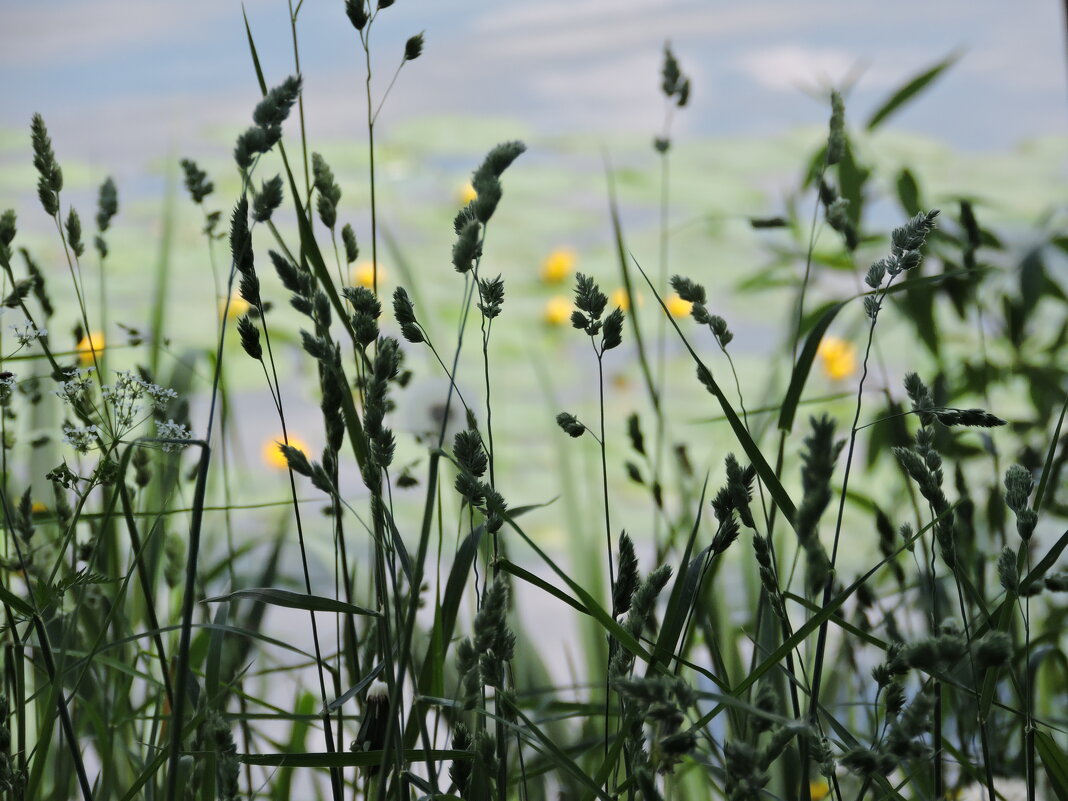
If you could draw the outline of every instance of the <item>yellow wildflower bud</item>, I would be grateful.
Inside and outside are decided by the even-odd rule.
[[[470,181],[468,181],[457,191],[457,198],[461,204],[465,206],[477,198],[477,193]]]
[[[264,462],[267,466],[277,470],[286,470],[288,466],[288,461],[278,446],[285,441],[281,433],[277,437],[268,439],[262,446],[261,455]],[[311,453],[308,444],[297,436],[290,435],[288,439],[289,446],[301,450],[307,455]]]
[[[252,306],[242,297],[239,292],[236,291],[231,295],[228,306],[225,299],[221,299],[218,305],[220,318],[225,314],[227,320],[232,320],[237,318],[248,312]]]
[[[374,283],[374,263],[368,259],[357,263],[352,269],[350,275],[351,283],[356,286],[361,286],[369,289],[373,289]],[[386,281],[386,271],[380,263],[377,272],[378,284],[381,285]]]
[[[105,344],[105,339],[103,331],[93,331],[83,337],[77,344],[76,349],[79,355],[79,361],[84,366],[90,366],[94,364],[95,359],[101,357]]]
[[[573,269],[578,258],[574,251],[566,248],[559,248],[549,254],[542,265],[541,276],[543,282],[551,284],[563,282]]]
[[[824,336],[817,349],[817,356],[821,359],[824,373],[833,380],[841,380],[854,374],[857,368],[856,357],[856,350],[853,344],[845,340],[831,336]]]
[[[665,300],[665,305],[670,315],[677,318],[688,316],[692,307],[692,303],[684,300],[677,294],[674,293]]]
[[[547,302],[543,312],[543,318],[546,323],[550,325],[563,325],[569,321],[573,310],[572,300],[565,296],[555,296]]]
[[[610,307],[620,307],[625,312],[630,310],[630,305],[628,296],[624,287],[620,287],[613,291],[610,297]],[[639,293],[635,293],[635,298],[639,307],[644,306],[644,297]]]

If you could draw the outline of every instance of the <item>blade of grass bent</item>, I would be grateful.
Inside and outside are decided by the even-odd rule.
[[[957,52],[953,52],[947,57],[933,66],[915,76],[896,91],[873,112],[866,123],[866,127],[869,131],[876,128],[885,120],[915,96],[921,92],[959,59],[961,54]]]
[[[361,752],[340,752],[328,753],[320,752],[286,753],[236,754],[237,760],[244,764],[259,766],[320,768],[377,767],[382,765],[385,752],[381,750]],[[451,749],[417,750],[413,749],[405,751],[404,758],[406,762],[417,763],[435,760],[470,760],[473,756],[472,752]]]
[[[844,301],[830,303],[812,315],[816,317],[816,321],[810,330],[792,371],[789,386],[781,407],[778,428],[788,432],[792,429],[797,407],[801,402],[801,396],[817,354],[819,345],[826,331],[842,309],[859,298],[875,294],[875,290],[856,295]],[[885,295],[892,295],[924,285],[941,283],[948,279],[966,272],[965,270],[954,270],[939,275],[929,276],[892,286],[885,290]]]
[[[1034,510],[1037,514],[1040,510],[1044,500],[1046,489],[1050,479],[1057,446],[1060,439],[1060,434],[1068,406],[1068,397],[1065,398],[1050,444],[1044,464],[1042,475],[1035,493]]]
[[[843,590],[800,627],[771,654],[751,671],[749,675],[731,690],[736,697],[750,687],[816,630],[826,621],[830,619],[847,600],[879,570],[895,558],[933,526],[932,520],[904,543],[892,554],[885,557]],[[722,705],[718,705],[693,725],[692,730],[696,730],[708,724],[722,709]]]
[[[797,509],[773,470],[766,460],[722,390],[713,378],[712,374],[694,350],[671,315],[653,284],[636,259],[631,255],[635,265],[646,281],[651,291],[697,366],[708,378],[707,389],[718,401],[739,442],[777,505],[793,528]]]
[[[973,637],[982,637],[988,630],[1006,630],[1011,620],[1012,614],[1019,596],[1015,593],[1007,591],[1005,599],[991,615],[988,620],[976,627]],[[1068,532],[1066,530],[1021,582],[1021,586],[1026,586],[1040,579],[1054,564],[1068,545]],[[984,720],[994,702],[998,670],[989,670],[985,678],[979,704],[979,718]]]
[[[663,618],[663,622],[653,650],[653,657],[646,671],[646,676],[652,676],[659,660],[665,660],[665,665],[669,656],[674,655],[684,628],[697,597],[706,559],[707,548],[701,551],[691,563],[691,556],[700,526],[709,477],[706,475],[694,520],[680,563],[686,569],[680,569],[676,574]]]
[[[1034,733],[1036,749],[1043,762],[1051,787],[1059,801],[1068,801],[1068,757],[1049,734],[1040,730]]]
[[[378,617],[381,613],[369,609],[327,597],[313,595],[272,588],[248,588],[235,591],[227,595],[205,598],[203,603],[220,603],[245,598],[263,602],[270,605],[308,611],[317,611]]]
[[[614,637],[629,651],[636,656],[648,662],[652,657],[633,636],[607,613],[604,609],[588,592],[575,582],[541,549],[533,541],[514,521],[510,513],[506,518],[506,522],[565,583],[585,607],[587,612],[595,618],[610,635]]]
[[[318,720],[315,710],[315,696],[306,692],[300,692],[295,705],[296,714],[305,716],[305,719],[296,719],[291,729],[290,736],[286,750],[289,753],[297,753],[304,749],[309,728],[309,719]],[[293,771],[288,770],[279,772],[277,780],[271,790],[271,801],[289,801],[291,796]]]
[[[175,180],[174,159],[168,159],[165,180],[165,189],[158,254],[155,275],[156,280],[150,322],[150,350],[149,363],[152,376],[158,376],[159,359],[162,348],[168,292],[168,280],[170,273],[172,244],[174,228],[176,187]]]
[[[638,306],[628,265],[627,252],[624,242],[615,189],[607,154],[605,154],[605,172],[608,194],[609,208],[615,244],[625,291],[629,307],[629,314],[632,324],[641,370],[655,413],[659,417],[661,413],[659,395],[649,367],[638,318]]]
[[[839,312],[849,301],[832,304],[823,312],[809,333],[792,372],[789,386],[781,408],[778,424],[779,429],[787,432],[791,431],[799,402],[813,362],[817,354],[818,348],[824,334]]]
[[[584,614],[588,614],[587,609],[580,603],[560,589],[532,573],[505,559],[495,562],[499,569],[540,589],[563,603]]]
[[[354,343],[356,338],[347,311],[337,292],[317,244],[310,224],[300,200],[299,190],[287,158],[283,143],[279,142],[278,147],[288,179],[297,220],[301,247],[301,256],[311,264],[319,283],[338,315],[340,321]],[[361,424],[350,393],[341,393],[342,413],[351,445],[358,464],[362,470],[367,460],[367,446]],[[262,95],[267,95],[267,87],[245,10],[242,9],[249,49]],[[338,365],[342,380],[348,385],[343,369]],[[273,222],[267,224],[273,229]]]

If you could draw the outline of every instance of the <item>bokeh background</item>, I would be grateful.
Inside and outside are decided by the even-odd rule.
[[[468,176],[491,145],[522,138],[530,149],[505,176],[503,201],[488,232],[485,270],[504,274],[508,294],[504,313],[494,328],[495,432],[504,493],[514,505],[562,499],[554,508],[531,515],[527,529],[545,545],[593,565],[602,559],[598,521],[599,457],[590,442],[571,443],[552,421],[564,409],[595,420],[596,387],[590,346],[552,309],[568,302],[574,271],[591,272],[610,293],[620,286],[605,191],[604,156],[613,164],[629,246],[638,262],[657,269],[660,176],[652,138],[663,134],[666,108],[659,87],[664,42],[669,40],[693,86],[691,103],[672,117],[671,271],[690,275],[711,288],[711,310],[726,317],[736,335],[732,350],[750,409],[780,395],[787,364],[781,355],[805,244],[780,231],[753,231],[748,218],[812,208],[812,197],[799,191],[807,160],[826,136],[829,88],[842,88],[858,153],[876,169],[870,220],[883,233],[902,221],[892,182],[904,165],[914,172],[932,206],[971,197],[984,226],[997,229],[1015,258],[1051,209],[1064,206],[1068,161],[1065,7],[1053,0],[903,0],[880,3],[823,0],[398,0],[374,27],[374,93],[380,98],[412,33],[425,32],[425,53],[401,72],[377,123],[383,290],[407,286],[429,331],[451,348],[461,285],[451,266],[452,224]],[[62,251],[37,203],[29,142],[30,115],[44,115],[67,181],[63,200],[91,220],[98,184],[110,174],[119,185],[120,212],[113,229],[105,292],[87,260],[90,309],[110,321],[104,333],[116,367],[138,359],[127,330],[146,331],[155,299],[164,298],[167,365],[187,364],[204,381],[219,322],[223,267],[212,265],[198,212],[179,185],[178,159],[194,157],[217,184],[208,207],[226,212],[240,191],[230,152],[260,96],[237,0],[0,0],[0,207],[19,209],[20,242],[36,253],[63,308],[72,309]],[[305,0],[299,11],[299,38],[310,148],[326,156],[343,190],[338,223],[352,223],[367,255],[369,228],[363,54],[338,0]],[[260,374],[231,336],[227,373],[234,469],[229,505],[285,502],[289,485],[268,458],[279,429]],[[630,339],[607,359],[615,516],[641,540],[651,518],[646,493],[628,483],[622,468],[627,413],[647,407]],[[315,452],[322,446],[314,365],[297,346],[300,318],[287,305],[285,291],[265,277],[287,408],[295,434]],[[697,474],[720,469],[729,438],[672,340],[664,391],[673,439],[689,443]],[[427,352],[408,347],[413,386],[398,400],[398,465],[419,474],[426,453],[417,436],[432,429],[447,385]],[[286,0],[248,0],[245,8],[270,85],[294,71]],[[861,132],[871,112],[911,77],[952,56],[956,62],[921,96],[870,136]],[[900,373],[923,355],[895,344],[895,322],[880,320],[883,367],[869,388],[900,387]],[[240,538],[287,526],[292,511],[284,506],[242,513]],[[859,276],[821,269],[813,281],[812,302],[855,292]],[[537,605],[527,625],[551,649],[568,649],[569,632]],[[837,375],[826,365],[808,386],[812,396],[839,396],[855,385],[854,368]],[[478,409],[481,356],[471,347],[458,383]],[[842,315],[831,334],[845,342],[860,341],[860,307]],[[318,577],[329,578],[332,546],[325,530],[312,540]],[[209,547],[223,554],[222,514],[209,513]],[[46,467],[71,456],[58,445],[40,459]],[[421,488],[397,518],[417,519]],[[193,425],[204,417],[203,394],[193,397]],[[61,310],[54,339],[76,320]],[[566,264],[560,275],[545,274],[554,258]],[[280,168],[268,160],[259,173],[265,178]],[[716,352],[707,335],[698,346]]]
[[[772,396],[776,375],[765,358],[781,345],[801,244],[780,233],[754,232],[747,219],[780,214],[804,199],[799,190],[806,161],[825,135],[829,87],[842,88],[859,150],[878,175],[870,218],[887,229],[901,221],[891,182],[903,165],[912,168],[932,205],[972,197],[985,224],[1000,225],[1009,242],[1025,245],[1035,222],[1064,199],[1068,143],[1064,8],[1052,0],[884,3],[676,0],[398,0],[373,27],[373,94],[381,99],[410,35],[425,32],[425,53],[403,69],[378,120],[379,210],[385,242],[379,254],[385,292],[407,285],[431,331],[448,343],[461,292],[449,261],[452,218],[471,170],[497,141],[521,138],[530,148],[505,181],[506,196],[488,235],[486,270],[503,273],[508,290],[506,313],[495,330],[495,365],[509,391],[495,418],[504,465],[544,499],[583,485],[567,470],[596,471],[596,463],[567,466],[551,416],[561,407],[593,414],[589,347],[565,323],[573,272],[591,272],[610,293],[620,287],[605,194],[605,157],[615,169],[628,245],[641,264],[657,269],[660,176],[652,139],[663,134],[667,108],[659,89],[664,42],[669,41],[693,87],[690,104],[671,117],[670,271],[687,273],[714,289],[714,309],[732,325],[739,373],[751,407]],[[144,334],[155,298],[165,298],[167,351],[176,362],[213,347],[223,292],[219,265],[212,270],[198,212],[180,187],[177,160],[194,157],[217,184],[213,207],[225,211],[240,189],[229,153],[260,95],[244,32],[243,8],[271,85],[293,72],[289,5],[283,0],[158,2],[154,0],[1,0],[0,63],[6,75],[0,112],[0,205],[20,211],[20,234],[39,257],[60,299],[69,288],[59,246],[36,202],[27,128],[34,111],[45,117],[66,176],[65,200],[90,218],[98,183],[111,174],[121,192],[104,292],[91,277],[89,296],[108,320],[107,347],[136,358],[123,324]],[[369,227],[363,55],[340,1],[308,0],[299,6],[298,28],[309,148],[323,153],[343,188],[338,221],[352,223],[368,257]],[[258,471],[278,429],[256,367],[234,351],[229,386],[242,413],[231,421],[243,463]],[[414,467],[423,453],[413,436],[431,428],[446,385],[429,354],[410,348],[415,381],[398,413],[402,453]],[[317,404],[311,365],[295,347],[283,356],[290,380],[283,388],[305,440],[316,450]],[[708,437],[707,409],[683,360],[667,378],[680,438]],[[956,60],[926,92],[868,137],[861,132],[872,111],[912,76],[949,57]],[[644,402],[633,351],[625,349],[609,364],[616,428]],[[814,298],[856,290],[858,277],[824,270],[816,276]],[[276,286],[274,322],[281,340],[296,341],[299,321]],[[472,400],[481,394],[475,349],[459,377]],[[852,377],[827,374],[813,393],[839,393]],[[242,491],[274,498],[284,486],[251,481]],[[859,313],[832,333],[848,341],[859,329]],[[563,538],[565,525],[545,521],[543,536]],[[722,454],[710,446],[699,467],[718,463]],[[554,279],[545,272],[554,257],[566,266]]]
[[[418,115],[507,116],[543,133],[625,131],[644,134],[661,112],[656,82],[662,43],[671,40],[694,85],[692,110],[678,120],[680,134],[732,136],[774,135],[823,116],[823,100],[811,97],[821,87],[855,82],[850,105],[862,113],[910,74],[953,52],[962,60],[937,88],[898,118],[899,126],[967,149],[1005,149],[1032,137],[1065,131],[1064,6],[1053,0],[948,0],[858,4],[840,0],[727,2],[723,0],[400,0],[376,31],[375,47],[383,68],[392,68],[408,35],[425,30],[428,43],[416,75],[409,74],[395,89],[383,127]],[[220,129],[242,124],[255,91],[238,2],[135,0],[3,0],[0,61],[6,75],[0,129],[22,133],[33,111],[44,113],[68,154],[117,169],[112,157],[150,158],[211,139]],[[307,0],[300,9],[302,56],[313,131],[337,135],[360,132],[361,55],[353,32],[343,21],[341,1]],[[251,0],[245,5],[269,72],[289,70],[289,26],[285,1]]]
[[[671,272],[684,272],[714,288],[714,309],[733,325],[740,377],[753,406],[774,393],[766,356],[782,345],[790,284],[797,279],[799,242],[750,229],[748,217],[778,215],[797,202],[806,160],[825,135],[829,87],[842,88],[861,155],[877,169],[871,219],[888,229],[900,221],[891,182],[903,165],[912,168],[932,204],[972,197],[985,224],[1001,225],[1008,241],[1024,245],[1035,222],[1064,199],[1068,143],[1064,8],[1052,0],[884,3],[676,0],[399,0],[381,16],[372,41],[375,97],[381,98],[410,34],[425,32],[425,53],[401,72],[378,121],[379,206],[385,243],[380,258],[384,289],[408,285],[431,329],[447,342],[461,295],[450,265],[451,221],[470,171],[496,142],[520,137],[530,149],[505,181],[506,197],[488,235],[487,270],[504,274],[509,293],[506,313],[495,332],[495,362],[511,392],[494,422],[508,447],[498,456],[547,498],[573,484],[562,468],[551,413],[561,406],[580,412],[593,400],[588,348],[564,322],[573,272],[590,272],[611,292],[620,285],[604,190],[605,156],[615,168],[629,246],[640,263],[657,268],[660,179],[652,139],[663,134],[667,108],[659,88],[664,42],[669,41],[693,87],[690,105],[672,115]],[[0,61],[6,76],[0,108],[0,205],[20,209],[20,230],[63,299],[65,268],[46,216],[37,213],[27,127],[34,111],[45,117],[66,176],[65,199],[89,219],[100,180],[113,175],[121,193],[104,293],[90,278],[90,294],[110,322],[105,338],[118,354],[129,340],[117,322],[144,333],[154,298],[165,297],[167,349],[175,361],[213,345],[223,291],[218,267],[211,270],[198,213],[179,186],[178,158],[196,158],[218,185],[213,208],[226,210],[239,189],[229,152],[260,96],[245,37],[244,9],[270,84],[293,72],[289,8],[284,0],[158,2],[154,0],[1,0]],[[339,1],[305,0],[297,20],[310,148],[324,153],[344,190],[338,221],[352,223],[367,255],[369,228],[363,60]],[[277,433],[260,375],[236,352],[229,385],[245,414],[231,422],[250,469],[263,468],[261,453]],[[445,385],[429,356],[411,348],[415,387],[401,406],[397,428],[413,435],[430,428]],[[956,62],[922,95],[869,137],[860,135],[868,115],[909,78],[950,57]],[[296,347],[287,361],[289,402],[306,411],[307,439],[317,449],[315,380]],[[644,403],[631,350],[610,363],[617,426]],[[707,410],[682,361],[674,416],[685,438]],[[855,291],[858,278],[825,271],[816,277],[816,294]],[[299,321],[277,290],[275,321],[282,339],[296,340]],[[835,393],[850,376],[822,375],[814,392]],[[479,396],[477,363],[460,371],[471,398]],[[555,281],[544,272],[554,256],[567,264]],[[860,324],[857,316],[833,333],[848,340]],[[401,451],[416,465],[421,449],[410,439]]]

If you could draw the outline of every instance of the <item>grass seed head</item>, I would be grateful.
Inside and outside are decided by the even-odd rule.
[[[479,279],[479,288],[481,301],[478,307],[484,316],[488,319],[496,318],[500,313],[504,298],[504,282],[502,277],[499,273],[494,279]]]
[[[33,163],[39,175],[38,184],[38,196],[47,214],[54,217],[59,213],[59,194],[63,186],[62,171],[56,159],[44,121],[40,114],[34,113],[31,123],[31,139],[34,156]]]
[[[836,90],[831,90],[831,103],[832,111],[829,124],[829,132],[826,153],[826,165],[836,165],[842,158],[845,151],[846,141],[844,121],[845,113],[844,104],[841,94]]]
[[[267,222],[275,210],[281,205],[283,198],[283,183],[281,175],[275,175],[274,177],[262,183],[260,192],[255,195],[253,206],[253,218],[259,222]]]
[[[632,598],[637,588],[639,580],[638,563],[632,539],[624,530],[620,536],[618,545],[619,555],[618,563],[619,565],[616,583],[613,589],[613,617],[617,617],[629,610]]]
[[[207,173],[200,169],[196,163],[189,159],[182,159],[180,163],[184,176],[184,182],[187,190],[196,204],[202,204],[204,199],[214,191],[214,185],[208,178]]]
[[[263,356],[262,347],[260,343],[260,330],[247,314],[239,318],[238,323],[238,330],[242,347],[249,356],[257,361],[261,361]]]
[[[362,32],[370,19],[367,7],[366,0],[346,0],[345,5],[346,14],[354,28],[358,31]],[[381,7],[381,1],[378,6]]]
[[[248,200],[244,195],[236,205],[232,213],[229,239],[233,263],[237,270],[244,274],[254,274],[254,262],[251,235],[248,224]]]
[[[299,97],[302,85],[302,79],[298,76],[288,76],[283,83],[269,90],[253,112],[253,119],[255,123],[265,129],[280,126],[288,116],[292,107]]]
[[[100,186],[98,194],[98,208],[96,216],[97,232],[102,233],[108,230],[111,221],[118,211],[118,196],[116,186],[112,178],[108,177]]]
[[[69,211],[65,226],[68,244],[75,256],[80,258],[84,253],[84,244],[82,240],[82,229],[80,218],[75,209],[71,208]]]
[[[556,420],[558,426],[566,432],[570,436],[574,438],[580,437],[585,433],[586,428],[573,414],[566,412],[562,412],[557,415]]]
[[[12,209],[6,209],[0,216],[0,247],[4,248],[5,256],[5,261],[10,260],[10,253],[7,249],[15,237],[17,230],[17,219],[16,212]]]
[[[351,225],[347,223],[342,227],[342,238],[346,259],[346,263],[351,265],[359,257],[359,250],[355,233]]]
[[[424,35],[422,32],[409,38],[406,42],[404,52],[404,61],[413,61],[421,55],[424,45]]]

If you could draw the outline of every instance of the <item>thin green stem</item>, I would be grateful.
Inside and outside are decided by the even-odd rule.
[[[372,107],[372,94],[371,89],[372,73],[369,43],[372,19],[361,34],[365,57],[366,71],[365,92],[366,98],[368,142],[370,194],[371,228],[372,267],[372,289],[376,296],[378,292],[377,226],[377,207],[376,196],[375,163],[374,128],[376,115]]]

